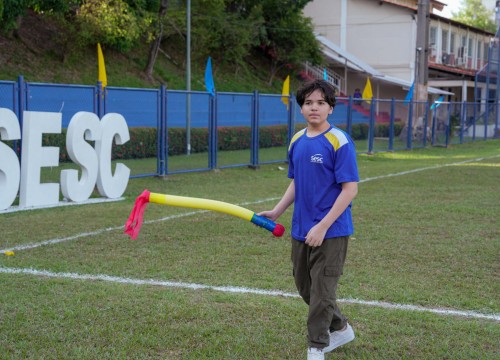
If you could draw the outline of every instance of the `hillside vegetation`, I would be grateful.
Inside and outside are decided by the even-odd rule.
[[[70,24],[68,19],[63,20],[53,14],[28,8],[16,21],[14,28],[0,33],[0,80],[16,80],[21,74],[26,81],[68,84],[96,84],[98,71],[96,41],[83,40],[79,37],[78,26]],[[205,90],[204,77],[207,55],[212,57],[214,83],[217,91],[246,92],[257,90],[263,93],[280,93],[285,76],[291,75],[291,91],[298,85],[302,62],[306,60],[306,52],[302,51],[301,56],[288,59],[284,56],[288,51],[256,42],[245,52],[240,49],[242,55],[237,61],[233,59],[235,55],[232,48],[200,46],[214,42],[207,38],[196,41],[197,36],[203,37],[199,30],[192,32],[191,72],[191,90]],[[185,31],[176,27],[175,23],[182,15],[176,14],[173,10],[169,13],[175,18],[168,18],[164,22],[170,25],[171,29],[163,33],[152,76],[147,76],[145,70],[151,43],[144,36],[127,47],[121,47],[101,40],[106,67],[108,86],[154,88],[163,84],[169,89],[186,90],[186,40]],[[200,17],[204,21],[215,22],[218,27],[221,19]],[[316,59],[316,47],[311,52],[312,60]],[[211,27],[210,23],[204,23],[201,28]],[[230,35],[218,34],[223,37]],[[95,38],[100,39],[98,33]]]

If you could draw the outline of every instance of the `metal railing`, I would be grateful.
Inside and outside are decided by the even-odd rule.
[[[92,112],[101,117],[107,113],[116,112],[124,116],[130,128],[153,128],[156,132],[156,161],[134,173],[133,177],[150,176],[244,166],[257,167],[264,164],[287,161],[287,145],[282,144],[272,149],[261,145],[261,133],[268,127],[285,127],[287,144],[298,129],[307,125],[294,98],[290,97],[287,105],[283,101],[283,95],[273,94],[220,92],[212,96],[205,92],[168,90],[163,87],[156,89],[144,89],[108,87],[102,92],[100,85],[90,86],[32,83],[25,82],[21,76],[17,82],[0,81],[0,107],[11,109],[18,117],[22,129],[23,111],[62,112],[62,127],[66,128],[74,114],[80,111]],[[358,152],[363,153],[409,149],[430,146],[442,146],[499,137],[499,104],[444,102],[436,103],[418,102],[390,99],[363,99],[361,105],[351,97],[339,97],[336,106],[329,120],[332,124],[345,130],[355,140]],[[169,134],[172,129],[197,132],[202,130],[207,144],[206,149],[190,156],[169,155],[172,141]],[[223,150],[222,143],[230,141],[242,141],[242,135],[246,146],[239,146],[237,150]],[[233,129],[242,134],[239,138],[229,138]],[[187,111],[188,102],[191,109]]]

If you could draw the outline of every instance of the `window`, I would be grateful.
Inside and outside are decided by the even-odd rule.
[[[442,33],[442,51],[443,53],[447,53],[448,51],[448,34],[449,34],[448,30],[444,30],[443,28]]]
[[[436,27],[432,27],[430,28],[429,37],[429,42],[430,46],[436,45],[437,41],[437,29]]]
[[[468,50],[467,54],[470,59],[473,55],[473,41],[470,37],[469,39],[468,44]]]
[[[455,49],[456,51],[455,44],[455,35],[456,35],[455,33],[451,33],[450,40],[450,53],[455,54]]]

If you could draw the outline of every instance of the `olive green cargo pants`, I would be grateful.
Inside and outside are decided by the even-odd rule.
[[[309,306],[309,310],[307,322],[309,347],[323,348],[329,345],[329,329],[331,332],[343,329],[347,322],[346,318],[341,312],[336,303],[336,290],[339,279],[342,274],[347,251],[349,236],[325,239],[320,247],[311,247],[301,241],[292,239],[292,253],[293,273],[296,286],[300,295]]]

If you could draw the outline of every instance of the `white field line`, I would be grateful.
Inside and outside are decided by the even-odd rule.
[[[43,246],[58,244],[58,243],[75,240],[85,237],[99,235],[106,232],[123,230],[125,226],[118,226],[114,227],[102,229],[91,232],[82,233],[67,237],[61,238],[57,238],[36,243],[26,244],[4,249],[0,249],[0,254],[11,251],[18,251],[27,250]],[[482,161],[482,160],[500,157],[500,154],[489,157],[472,159],[459,162],[414,169],[397,173],[393,173],[364,179],[360,180],[361,183],[385,178],[405,175],[417,172],[441,168],[451,166],[461,165],[466,163]],[[165,221],[207,212],[207,210],[200,210],[161,218],[152,220],[144,221],[144,224],[148,224]],[[266,202],[279,200],[281,198],[276,197],[272,198],[263,199],[251,202],[247,202],[239,204],[241,206],[251,205]]]
[[[85,237],[99,235],[107,232],[116,231],[124,231],[124,225],[120,226],[112,227],[98,230],[92,232],[88,232],[82,233],[67,237],[61,238],[57,238],[40,242],[16,246],[14,247],[0,250],[0,254],[5,253],[10,251],[19,252],[17,251],[27,250],[43,246],[58,244],[58,243],[75,240]],[[188,212],[152,220],[148,220],[143,222],[143,224],[148,224],[170,220],[193,215],[208,212],[208,210],[200,210],[198,211]],[[280,198],[266,198],[268,199],[263,199],[252,202],[241,203],[240,206],[244,206],[278,200]]]
[[[414,169],[397,173],[388,174],[364,179],[360,180],[360,183],[365,182],[381,179],[385,178],[398,176],[405,175],[418,172],[429,170],[441,168],[460,165],[473,162],[478,162],[484,160],[500,157],[500,154],[488,157],[472,159],[462,161],[453,163],[438,165],[433,166]]]
[[[288,293],[281,291],[229,286],[212,286],[193,283],[177,282],[169,281],[134,279],[98,274],[94,275],[90,274],[66,273],[56,273],[44,270],[13,268],[0,267],[0,273],[13,274],[23,274],[61,279],[61,278],[81,280],[101,281],[126,284],[180,288],[195,290],[209,290],[234,293],[299,298],[301,297],[295,293]],[[419,306],[402,304],[396,304],[385,302],[369,301],[347,298],[349,299],[337,299],[342,303],[372,306],[395,310],[427,312],[436,314],[489,320],[500,321],[500,314],[486,314],[473,311],[464,311],[434,308],[428,308]]]
[[[13,206],[9,208],[4,210],[0,210],[0,215],[6,213],[10,213],[24,211],[30,211],[34,210],[52,208],[56,207],[69,206],[76,206],[92,204],[101,203],[113,202],[125,200],[124,196],[117,198],[90,198],[85,201],[81,202],[61,201],[56,204],[47,205],[41,206],[37,206],[22,208],[18,206]]]

